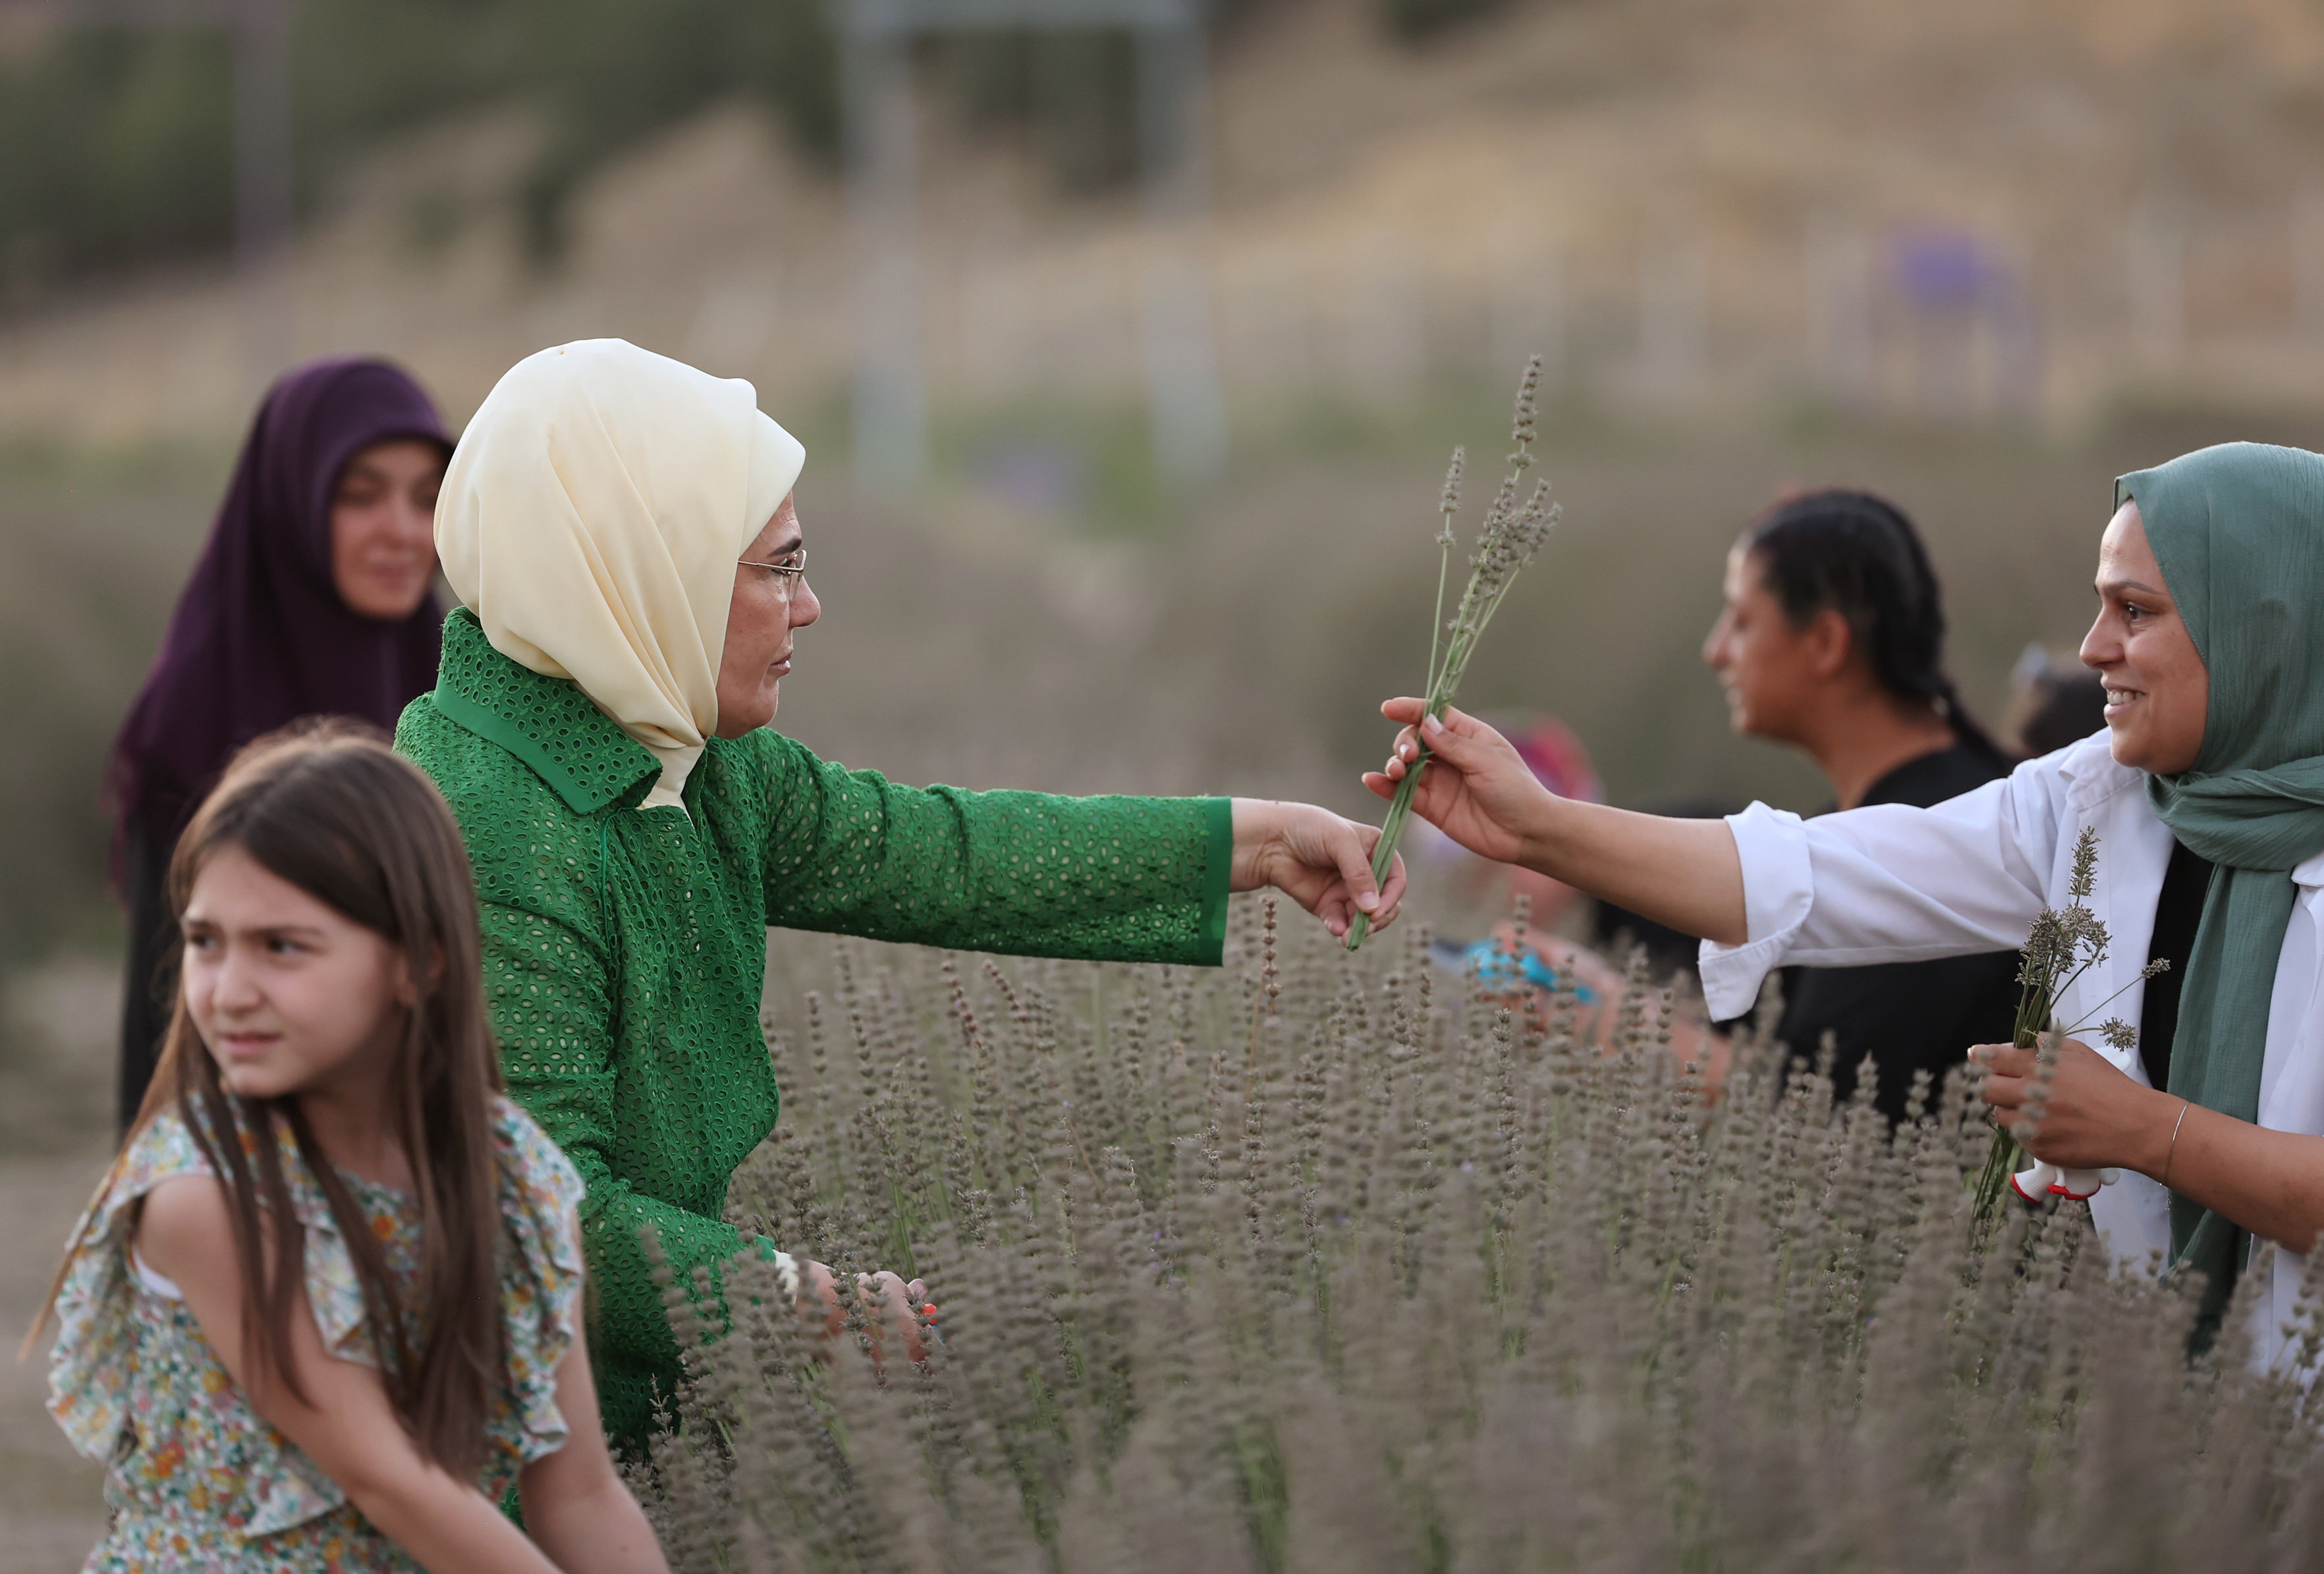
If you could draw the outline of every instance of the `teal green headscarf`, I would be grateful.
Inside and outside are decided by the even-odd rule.
[[[2116,480],[2116,504],[2135,499],[2164,579],[2209,673],[2209,709],[2200,754],[2187,773],[2147,777],[2150,803],[2183,845],[2217,865],[2187,968],[2168,1079],[2170,1093],[2249,1123],[2256,1120],[2269,1012],[2277,963],[2297,890],[2288,871],[2324,849],[2324,455],[2265,445],[2236,442],[2207,449]],[[2249,1237],[2223,1218],[2174,1194],[2170,1200],[2172,1263],[2208,1275],[2204,1325],[2214,1324],[2242,1266]]]

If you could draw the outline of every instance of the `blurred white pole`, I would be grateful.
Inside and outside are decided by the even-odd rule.
[[[1147,231],[1142,288],[1146,366],[1154,459],[1158,475],[1170,485],[1196,483],[1214,477],[1225,465],[1227,436],[1213,329],[1207,220],[1209,199],[1204,130],[1208,109],[1206,46],[1197,10],[1188,4],[1173,21],[1139,26],[1136,32],[1139,138]]]
[[[1216,473],[1224,458],[1225,439],[1204,247],[1208,196],[1203,132],[1207,112],[1206,63],[1199,0],[828,0],[833,25],[842,41],[851,227],[857,267],[858,365],[854,398],[855,465],[859,480],[874,486],[908,484],[925,468],[927,445],[920,303],[914,234],[915,137],[910,42],[923,33],[1130,28],[1137,41],[1139,147],[1148,231],[1148,263],[1142,285],[1145,350],[1157,468],[1167,480],[1196,480]]]
[[[1529,356],[1538,354],[1543,361],[1542,384],[1555,387],[1564,377],[1566,356],[1565,310],[1563,248],[1555,239],[1526,236],[1505,227],[1493,248],[1496,263],[1489,339],[1493,364],[1486,369],[1492,380],[1516,375]]]
[[[1651,236],[1642,252],[1639,287],[1641,370],[1646,385],[1655,394],[1675,396],[1692,391],[1705,372],[1706,300],[1706,262],[1701,245],[1686,236]]]
[[[2128,230],[2127,280],[2131,313],[2132,341],[2144,367],[2157,371],[2173,370],[2181,361],[2185,338],[2184,223],[2176,203],[2152,191],[2140,199],[2133,212]]]
[[[1411,397],[1423,384],[1428,353],[1419,284],[1405,246],[1392,230],[1374,227],[1360,233],[1347,249],[1345,292],[1346,357],[1353,397],[1362,401],[1391,403]]]
[[[295,303],[290,264],[294,218],[294,181],[290,39],[294,0],[239,0],[234,22],[234,134],[236,264],[245,380],[255,393],[288,367],[296,352]]]
[[[1838,403],[1853,405],[1868,401],[1874,385],[1873,264],[1871,245],[1861,231],[1829,216],[1818,216],[1809,223],[1804,241],[1809,358],[1815,377]]]
[[[854,469],[859,484],[876,488],[908,486],[920,476],[926,461],[925,396],[920,360],[920,309],[914,223],[916,128],[909,32],[884,6],[856,5],[841,12],[850,231],[855,261],[858,363],[853,413]]]
[[[2311,340],[2324,338],[2324,187],[2313,183],[2303,186],[2295,199],[2292,214],[2291,238],[2298,329],[2303,337]]]
[[[64,6],[40,0],[0,0],[0,10],[28,10],[61,23],[164,30],[184,27],[226,27],[232,35],[235,236],[237,302],[244,380],[254,396],[288,366],[296,351],[295,307],[290,265],[295,218],[290,32],[298,0],[79,0]]]

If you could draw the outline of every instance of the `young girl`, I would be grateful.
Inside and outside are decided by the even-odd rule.
[[[459,832],[429,779],[370,737],[330,727],[256,743],[235,761],[178,844],[169,883],[185,947],[180,990],[155,1078],[124,1148],[76,1233],[51,1299],[62,1328],[52,1358],[51,1410],[80,1451],[106,1460],[110,1531],[86,1566],[105,1570],[665,1570],[648,1523],[611,1466],[581,1329],[580,1180],[530,1119],[503,1097],[482,995],[475,895]],[[513,1481],[531,1540],[498,1505]]]

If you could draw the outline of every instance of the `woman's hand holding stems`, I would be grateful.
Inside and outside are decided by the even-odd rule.
[[[1388,719],[1405,724],[1384,767],[1363,777],[1366,787],[1383,799],[1390,798],[1425,747],[1429,756],[1413,801],[1414,811],[1479,856],[1535,870],[1681,931],[1734,945],[1747,938],[1742,872],[1732,837],[1722,821],[1665,819],[1558,797],[1542,786],[1511,745],[1492,728],[1454,708],[1440,722],[1425,716],[1423,699],[1408,697],[1390,700],[1380,708]]]
[[[1374,930],[1391,922],[1397,912],[1406,881],[1400,857],[1391,866],[1383,888],[1373,877],[1370,861],[1381,832],[1311,805],[1240,798],[1232,801],[1234,846],[1229,888],[1237,893],[1274,886],[1322,920],[1333,937],[1344,937],[1358,911],[1369,914]]]
[[[2217,1211],[2254,1234],[2298,1252],[2309,1251],[2324,1222],[2324,1143],[2313,1136],[2268,1130],[2142,1085],[2079,1040],[2062,1043],[2038,1122],[2002,1115],[2023,1146],[2035,1158],[2066,1169],[2128,1169],[2165,1184],[2176,1194]],[[2004,1113],[2024,1109],[2035,1088],[2037,1050],[1997,1044],[1974,1046],[1969,1060],[1988,1072],[1981,1091],[1987,1102]]]

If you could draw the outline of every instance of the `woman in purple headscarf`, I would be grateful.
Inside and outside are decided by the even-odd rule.
[[[179,834],[229,757],[245,743],[305,716],[357,717],[389,730],[406,704],[435,683],[442,614],[434,596],[433,506],[451,445],[429,398],[404,371],[380,360],[321,360],[284,375],[267,394],[241,450],[225,499],[115,746],[107,778],[108,801],[117,817],[115,876],[132,921],[123,1021],[119,1108],[125,1125],[141,1102],[168,1014],[168,967],[176,955],[163,880]]]

